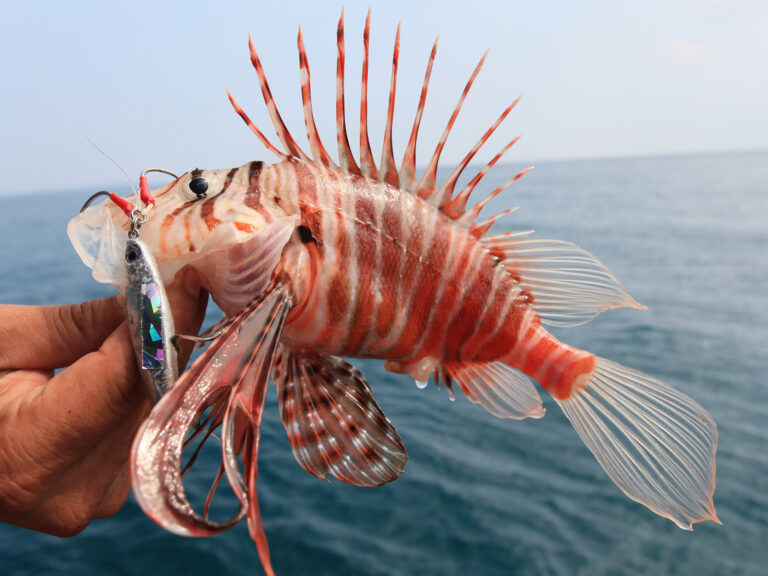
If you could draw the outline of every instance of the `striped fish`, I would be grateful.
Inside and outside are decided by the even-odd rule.
[[[437,167],[446,140],[486,56],[474,68],[421,179],[417,177],[415,151],[437,45],[431,50],[411,135],[399,169],[393,155],[392,132],[399,53],[400,27],[395,40],[385,135],[380,163],[374,161],[366,125],[370,14],[365,22],[359,161],[353,156],[345,123],[345,49],[343,12],[336,33],[338,52],[336,114],[338,165],[320,141],[313,115],[309,66],[300,29],[298,37],[302,99],[310,153],[303,151],[287,129],[273,99],[260,58],[250,40],[250,55],[280,147],[267,139],[230,94],[231,104],[260,141],[280,159],[275,165],[254,162],[229,170],[192,170],[154,192],[156,203],[141,231],[141,239],[152,248],[164,279],[169,282],[183,266],[193,266],[226,316],[221,333],[155,408],[135,440],[132,460],[133,484],[139,503],[157,523],[178,534],[200,536],[221,532],[245,516],[267,573],[273,574],[257,501],[259,430],[269,376],[278,388],[280,414],[298,464],[319,478],[335,477],[352,485],[373,486],[397,479],[407,462],[407,452],[396,430],[376,402],[362,374],[340,356],[384,359],[388,370],[411,375],[422,386],[431,376],[452,395],[455,387],[495,416],[515,419],[543,417],[544,411],[534,381],[552,395],[606,472],[628,496],[686,529],[703,520],[718,521],[714,508],[716,426],[709,414],[691,399],[654,378],[557,341],[544,326],[574,326],[588,321],[604,310],[619,307],[642,308],[597,258],[567,241],[531,238],[528,231],[491,235],[490,226],[505,212],[480,221],[479,215],[488,202],[525,173],[525,169],[471,207],[467,201],[483,177],[517,141],[515,137],[468,184],[457,190],[459,175],[519,101],[510,104],[442,184],[436,182]],[[119,208],[108,203],[90,208],[70,223],[70,238],[99,281],[123,283],[121,258],[128,221]],[[182,483],[181,454],[192,436],[207,438],[221,425],[223,461],[202,516],[191,508]],[[242,506],[231,520],[217,523],[208,518],[209,503],[220,479],[226,475]]]

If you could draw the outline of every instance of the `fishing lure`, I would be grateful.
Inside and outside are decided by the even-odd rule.
[[[137,238],[129,238],[126,243],[125,257],[128,281],[126,289],[126,314],[131,332],[140,372],[150,394],[150,399],[156,402],[169,390],[178,377],[177,352],[174,342],[175,331],[169,302],[156,263],[149,247]]]
[[[125,310],[140,374],[150,399],[155,404],[172,386],[178,377],[178,366],[176,337],[171,309],[157,264],[150,248],[139,239],[140,228],[146,221],[148,211],[156,204],[150,193],[146,174],[150,172],[161,172],[176,176],[165,170],[152,168],[143,171],[140,177],[140,191],[135,205],[113,193],[101,191],[91,196],[80,210],[81,215],[97,197],[108,196],[130,219],[130,227],[127,234],[124,256],[125,270]]]
[[[430,54],[411,135],[398,171],[391,146],[401,28],[396,33],[382,160],[374,163],[367,128],[370,12],[365,24],[359,162],[352,155],[345,121],[344,42],[343,12],[337,29],[337,165],[318,137],[312,110],[309,66],[300,29],[298,39],[302,100],[311,156],[301,149],[283,123],[252,40],[249,48],[267,108],[283,150],[272,144],[229,94],[230,102],[247,125],[280,162],[271,166],[258,161],[228,170],[192,170],[153,192],[152,218],[142,228],[142,238],[156,256],[160,278],[167,283],[185,266],[193,266],[227,319],[218,336],[157,404],[134,440],[131,466],[134,490],[143,510],[163,527],[182,535],[203,536],[223,531],[245,516],[267,575],[273,573],[257,499],[258,452],[265,395],[270,377],[277,387],[280,413],[296,461],[312,475],[370,487],[397,479],[408,459],[403,441],[376,401],[362,374],[341,357],[383,358],[387,370],[411,375],[420,384],[430,377],[453,393],[453,387],[497,417],[516,419],[542,417],[544,410],[534,380],[553,397],[609,476],[628,496],[687,530],[696,522],[717,519],[713,502],[717,432],[711,416],[693,400],[654,378],[557,341],[544,325],[575,326],[615,307],[642,308],[597,258],[569,242],[531,238],[527,231],[490,235],[491,225],[506,212],[479,220],[486,204],[527,171],[521,171],[472,207],[467,201],[484,176],[517,141],[515,137],[465,187],[455,191],[461,173],[518,102],[514,99],[441,186],[437,184],[437,167],[444,144],[486,57],[475,68],[421,178],[416,178],[415,150],[437,43]],[[119,207],[106,203],[89,209],[69,224],[69,237],[98,280],[124,284],[122,253],[114,238],[129,226]],[[204,441],[220,428],[223,458],[201,516],[192,508],[183,486],[182,452],[194,439]],[[241,506],[228,521],[212,522],[208,512],[215,490],[225,475]]]

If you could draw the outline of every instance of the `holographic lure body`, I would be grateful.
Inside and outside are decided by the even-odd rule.
[[[175,333],[170,307],[157,265],[148,246],[136,238],[129,238],[126,243],[125,258],[127,275],[126,298],[126,314],[132,334],[132,340],[141,376],[153,401],[159,400],[170,388],[178,377],[176,353],[176,349],[172,339]]]

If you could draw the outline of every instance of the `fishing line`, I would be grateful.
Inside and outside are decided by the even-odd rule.
[[[0,25],[19,51],[35,71],[53,96],[58,106],[81,136],[94,148],[112,163],[124,176],[134,194],[138,195],[137,190],[131,179],[125,170],[108,154],[91,139],[77,123],[43,72],[40,70],[31,57],[17,40],[6,26],[4,22],[0,18]]]

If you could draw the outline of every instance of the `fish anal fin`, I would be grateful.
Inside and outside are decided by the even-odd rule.
[[[653,377],[603,359],[599,358],[587,384],[566,399],[556,399],[576,431],[614,482],[628,497],[645,505],[656,513],[673,521],[682,529],[691,530],[694,523],[710,520],[719,523],[713,503],[715,484],[715,457],[717,442],[717,429],[712,417],[692,399]]]
[[[621,307],[645,309],[630,296],[616,277],[593,255],[574,244],[564,241],[548,239],[528,239],[512,233],[483,238],[480,242],[490,251],[500,257],[507,268],[518,280],[522,288],[532,295],[532,304],[544,323],[559,326],[574,326],[587,322],[604,310]]]
[[[347,483],[360,486],[375,486],[395,480],[401,473],[407,461],[407,452],[396,430],[376,402],[362,374],[354,367],[339,358],[327,355],[295,351],[284,346],[273,368],[273,378],[277,386],[281,419],[286,429],[295,458],[304,469],[321,479],[326,479],[329,474]]]
[[[489,363],[445,363],[438,370],[446,384],[451,381],[457,383],[466,396],[474,403],[479,404],[489,412],[497,417],[514,419],[539,418],[545,414],[541,399],[531,378],[501,362],[491,362]]]

